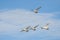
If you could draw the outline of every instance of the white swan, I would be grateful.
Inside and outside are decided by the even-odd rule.
[[[35,25],[37,26],[31,27],[31,30],[35,31],[36,29],[39,25]]]
[[[29,26],[25,28],[20,31],[20,32],[24,32],[22,31],[27,32],[28,32],[30,27],[31,26]]]
[[[43,27],[40,28],[43,29],[48,30],[49,29],[48,25],[50,24],[47,24]]]
[[[34,13],[38,13],[38,11],[41,7],[41,6],[37,8],[34,10]]]

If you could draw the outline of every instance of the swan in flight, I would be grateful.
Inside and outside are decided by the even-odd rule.
[[[31,30],[35,31],[36,29],[39,25],[35,25],[37,26],[31,27]]]
[[[40,28],[43,29],[48,30],[49,29],[48,25],[50,24],[47,24],[43,27]]]
[[[24,32],[28,32],[30,27],[31,26],[29,26],[21,30],[22,33],[24,30]]]
[[[42,6],[39,7],[32,11],[34,11],[34,13],[38,13],[38,12],[41,7]]]

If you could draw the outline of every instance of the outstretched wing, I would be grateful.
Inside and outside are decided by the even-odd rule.
[[[39,10],[41,7],[41,6],[37,8],[34,10]]]
[[[19,31],[22,32],[26,30],[24,30]]]
[[[28,27],[25,28],[28,29],[32,26],[28,26]]]
[[[39,24],[35,26],[33,27],[35,28],[39,26]]]

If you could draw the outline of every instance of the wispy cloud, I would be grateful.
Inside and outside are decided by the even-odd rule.
[[[59,20],[60,19],[59,16],[56,15],[56,13],[38,13],[38,14],[33,13],[33,12],[27,10],[24,10],[24,9],[15,9],[15,10],[8,10],[8,11],[4,11],[0,13],[0,34],[4,35],[3,34],[6,34],[12,36],[12,37],[16,37],[17,39],[21,39],[24,40],[25,39],[27,40],[31,38],[31,39],[34,39],[34,37],[38,37],[38,38],[35,39],[41,40],[39,39],[39,36],[40,38],[44,38],[44,37],[47,38],[46,36],[48,36],[48,37],[51,36],[54,37],[54,36],[60,36],[59,34],[60,34],[60,20]],[[50,29],[48,31],[42,30],[39,28],[39,30],[35,31],[35,32],[31,31],[27,33],[21,33],[21,32],[19,32],[21,30],[22,27],[25,27],[31,25],[31,26],[34,26],[38,24],[40,25],[39,27],[44,26],[46,23],[50,23],[49,27]],[[59,18],[56,20],[56,18],[55,18],[56,16]],[[23,38],[25,38],[23,39]],[[27,39],[27,38],[29,38]],[[32,37],[32,38],[31,37]]]

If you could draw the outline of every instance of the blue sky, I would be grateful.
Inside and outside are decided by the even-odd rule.
[[[0,0],[0,10],[9,9],[18,9],[16,8],[21,9],[25,9],[29,10],[37,8],[38,6],[42,6],[41,10],[39,11],[43,13],[46,12],[59,12],[60,10],[60,0]]]
[[[0,0],[0,40],[60,40],[60,0]],[[30,31],[26,33],[27,32],[20,32],[21,28],[23,28],[31,25],[32,26],[38,25],[36,24],[39,24],[39,27],[36,31],[34,31],[30,30]],[[40,9],[38,14],[36,14],[30,10],[37,8],[38,6],[42,6],[42,8]],[[40,29],[41,26],[42,28],[45,24],[49,23],[50,23],[49,28],[49,30],[44,30]]]

